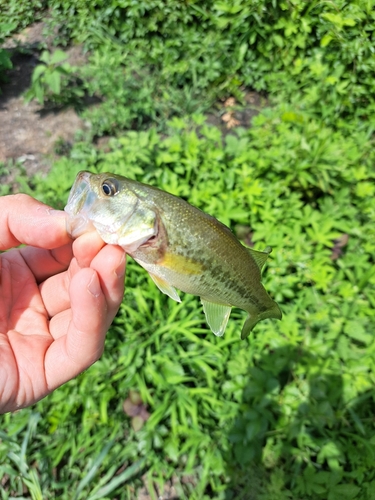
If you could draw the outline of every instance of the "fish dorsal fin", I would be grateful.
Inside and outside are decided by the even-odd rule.
[[[175,288],[161,278],[153,274],[149,273],[149,275],[161,292],[167,295],[174,300],[178,302],[182,302]]]
[[[263,252],[254,250],[248,247],[248,251],[255,261],[259,269],[261,271],[267,259],[269,254],[271,253],[272,249],[271,247],[266,247],[266,248]]]
[[[201,298],[201,300],[206,318],[208,324],[215,335],[220,336],[224,334],[231,311],[231,306],[228,306],[211,302]]]

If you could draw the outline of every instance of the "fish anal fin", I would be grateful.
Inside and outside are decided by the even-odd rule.
[[[153,274],[149,273],[150,276],[153,281],[162,293],[163,293],[167,295],[172,299],[178,302],[182,302],[175,288],[171,285],[161,278]]]
[[[201,298],[201,300],[206,318],[208,324],[215,335],[220,336],[224,334],[228,321],[231,311],[232,307],[230,306],[214,303]]]

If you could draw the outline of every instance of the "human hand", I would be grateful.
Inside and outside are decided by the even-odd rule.
[[[124,291],[125,253],[120,247],[105,244],[95,232],[84,235],[72,242],[66,231],[65,212],[58,212],[26,195],[12,195],[0,198],[0,250],[12,249],[0,254],[0,413],[11,411],[33,404],[87,368],[99,358],[103,351],[105,335],[120,305]],[[12,248],[21,244],[27,245],[20,248]]]

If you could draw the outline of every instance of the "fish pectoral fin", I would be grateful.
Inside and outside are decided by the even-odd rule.
[[[182,302],[175,288],[171,285],[161,278],[153,274],[149,273],[150,276],[153,281],[162,293],[163,293],[167,295],[172,299],[178,302]]]
[[[232,307],[207,301],[207,300],[201,298],[201,300],[206,318],[208,324],[215,335],[220,336],[224,334],[228,321],[231,311]]]
[[[272,250],[271,247],[267,247],[264,252],[254,250],[250,248],[248,248],[248,250],[250,254],[255,261],[260,271],[263,267],[268,257]]]

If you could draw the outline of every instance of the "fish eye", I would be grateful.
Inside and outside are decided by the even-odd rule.
[[[105,196],[113,196],[118,193],[118,184],[116,180],[117,179],[107,179],[102,183],[101,188],[102,191]]]

